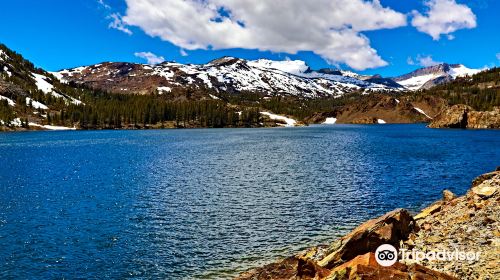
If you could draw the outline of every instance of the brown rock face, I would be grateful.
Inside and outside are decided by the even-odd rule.
[[[500,128],[500,108],[496,107],[493,111],[484,112],[475,110],[469,106],[465,105],[455,105],[440,113],[431,123],[428,127],[435,128],[473,128],[477,129]]]
[[[428,127],[435,128],[467,128],[467,121],[468,113],[474,110],[470,106],[462,105],[455,105],[445,110],[436,117],[431,123]]]
[[[424,280],[453,280],[458,279],[451,276],[429,269],[417,264],[407,265],[397,262],[393,265],[389,267],[382,267],[376,262],[374,253],[369,253],[360,256],[332,270],[331,275],[326,279],[337,280],[352,280],[356,279],[371,280],[392,279],[411,280],[415,279]]]
[[[331,268],[335,267],[360,255],[370,252],[375,252],[378,246],[385,244],[390,244],[399,248],[399,241],[407,239],[413,228],[414,221],[409,212],[403,209],[398,209],[388,213],[381,217],[369,221],[361,225],[350,233],[331,245],[326,252],[323,253],[324,257],[317,263],[322,267]]]

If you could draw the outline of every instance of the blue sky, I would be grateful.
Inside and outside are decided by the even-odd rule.
[[[381,0],[382,7],[392,11],[370,26],[364,26],[365,18],[373,15],[342,14],[337,21],[325,23],[320,18],[312,19],[308,15],[304,22],[304,35],[299,32],[301,24],[287,28],[287,14],[260,18],[243,6],[229,6],[223,9],[217,8],[221,18],[210,20],[207,25],[226,22],[229,29],[247,31],[260,22],[277,18],[278,22],[266,31],[265,25],[255,27],[257,31],[245,33],[237,40],[231,38],[233,33],[224,33],[218,28],[209,28],[199,33],[205,11],[208,15],[214,11],[204,6],[200,14],[186,14],[181,11],[176,12],[176,0],[101,0],[68,1],[64,0],[38,1],[32,0],[15,0],[2,3],[0,22],[0,41],[41,67],[51,71],[106,61],[146,62],[137,53],[150,52],[166,60],[184,63],[203,63],[225,55],[248,59],[267,58],[281,60],[290,58],[304,60],[313,68],[340,67],[344,69],[368,68],[357,72],[390,76],[397,75],[437,62],[461,63],[473,69],[500,65],[500,35],[498,29],[500,25],[500,1],[490,0],[461,1],[449,0],[436,0],[458,5],[457,13],[471,11],[475,22],[459,22],[451,32],[435,25],[451,26],[455,23],[440,22],[440,17],[432,19],[430,2],[421,1]],[[346,29],[339,32],[344,36],[346,30],[350,37],[334,37],[353,39],[353,47],[347,49],[341,44],[332,48],[339,40],[323,41],[320,36],[316,37],[306,34],[309,30],[314,31],[317,25],[343,23]],[[150,11],[137,3],[141,1],[151,2]],[[423,18],[423,23],[412,23],[418,12]],[[298,11],[317,13],[315,9],[308,11],[307,7],[296,7]],[[333,10],[343,0],[332,0]],[[294,52],[303,48],[301,43],[310,40],[304,45],[308,50]],[[207,1],[220,5],[224,0]],[[158,11],[165,11],[161,17],[155,18]],[[269,3],[269,10],[280,8]],[[402,24],[400,18],[404,15],[406,23]],[[283,34],[287,34],[278,40],[273,38]],[[303,6],[315,1],[303,1]],[[316,0],[319,5],[327,0]],[[418,30],[417,25],[428,31]],[[350,23],[349,18],[358,18]],[[262,41],[261,34],[268,39]],[[375,10],[381,8],[375,4]],[[284,26],[277,26],[284,21]]]

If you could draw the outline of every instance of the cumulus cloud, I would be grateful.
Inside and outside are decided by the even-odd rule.
[[[428,8],[428,10],[424,15],[417,11],[413,11],[413,18],[411,24],[420,31],[428,34],[435,40],[439,40],[442,35],[446,35],[449,40],[455,38],[450,34],[460,29],[471,29],[477,27],[476,16],[468,6],[462,4],[458,4],[455,0],[429,0],[424,3]]]
[[[500,53],[497,53],[496,56],[497,59],[500,60]]]
[[[127,25],[123,20],[122,16],[121,15],[117,13],[113,13],[108,16],[109,17],[107,18],[112,20],[108,26],[109,28],[116,29],[125,33],[129,35],[131,35],[133,34],[131,30],[127,27]]]
[[[135,56],[146,60],[148,64],[154,65],[157,64],[164,62],[165,60],[163,56],[158,56],[150,52],[138,52],[134,54]]]
[[[417,56],[414,60],[412,57],[408,57],[407,62],[410,65],[417,65],[425,67],[433,66],[435,65],[442,64],[442,62],[436,61],[429,55],[417,55]]]
[[[395,28],[407,25],[407,16],[381,5],[379,0],[366,1],[362,0],[289,0],[285,1],[267,0],[254,1],[242,0],[126,0],[127,10],[122,22],[143,29],[148,35],[168,41],[186,50],[205,49],[220,49],[241,48],[294,54],[300,51],[311,51],[321,56],[332,64],[344,63],[357,70],[388,65],[370,45],[369,39],[361,33],[365,31]]]

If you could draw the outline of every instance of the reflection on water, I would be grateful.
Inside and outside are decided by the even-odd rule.
[[[473,177],[495,168],[498,163],[491,160],[500,158],[500,131],[430,130],[421,125],[389,125],[385,126],[331,126],[284,129],[239,129],[131,131],[0,133],[0,192],[0,246],[1,278],[103,278],[218,279],[230,277],[252,266],[294,253],[308,246],[330,241],[349,230],[362,221],[397,207],[416,209],[438,198],[445,187],[457,193],[464,193]]]

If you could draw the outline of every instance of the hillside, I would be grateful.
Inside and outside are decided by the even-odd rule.
[[[419,95],[431,95],[440,97],[446,99],[451,105],[462,104],[470,106],[477,110],[488,111],[492,110],[496,106],[500,106],[500,68],[493,68],[471,76],[458,78],[452,82],[437,86],[414,94]]]
[[[72,117],[60,113],[66,110],[72,110],[83,107],[84,103],[81,99],[85,94],[85,90],[80,88],[73,87],[60,83],[58,79],[42,69],[36,68],[31,62],[24,60],[22,56],[10,50],[5,45],[0,45],[0,118],[2,126],[13,128],[20,127],[24,128],[33,127],[33,128],[51,124],[53,119],[59,124],[61,118]]]
[[[457,76],[455,80],[427,89],[415,91],[409,91],[399,94],[373,94],[354,97],[340,106],[328,112],[319,112],[309,120],[314,123],[320,123],[328,118],[335,118],[337,123],[377,123],[379,119],[389,123],[400,123],[429,122],[455,105],[460,105],[470,106],[471,111],[480,111],[476,115],[481,119],[478,124],[471,124],[469,128],[488,128],[497,127],[496,122],[498,111],[495,107],[500,107],[500,68],[494,68],[469,76]]]
[[[424,69],[402,76],[406,80],[429,75],[449,75],[453,81],[424,90],[410,91],[394,81],[380,76],[366,76],[347,71],[332,69],[313,70],[301,61],[244,60],[230,57],[225,57],[203,65],[189,65],[167,62],[155,66],[150,65],[126,63],[105,63],[51,73],[38,68],[18,54],[0,44],[0,130],[46,129],[133,129],[156,128],[229,127],[250,127],[299,125],[313,123],[350,123],[367,124],[428,122],[452,104],[466,104],[477,110],[489,110],[500,105],[499,88],[499,69],[493,69],[479,73],[471,77],[461,75],[469,73],[461,65],[443,65]]]

